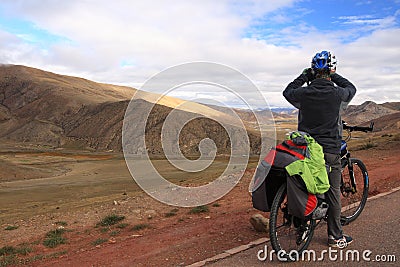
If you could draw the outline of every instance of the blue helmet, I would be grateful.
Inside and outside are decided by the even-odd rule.
[[[334,55],[327,51],[323,51],[321,52],[316,54],[312,59],[312,68],[315,70],[322,70],[331,71],[336,70],[336,59]]]

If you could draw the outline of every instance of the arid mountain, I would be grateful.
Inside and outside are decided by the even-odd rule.
[[[353,124],[358,124],[372,120],[386,115],[393,114],[400,111],[393,108],[396,106],[395,103],[378,104],[371,101],[367,101],[360,105],[349,105],[343,114],[343,118],[347,121]]]
[[[400,102],[386,102],[388,103],[383,103],[382,106],[390,109],[400,111]]]
[[[386,131],[393,132],[398,132],[400,128],[400,103],[396,102],[391,102],[380,104],[371,101],[367,101],[360,105],[351,105],[348,107],[343,115],[343,119],[347,122],[352,125],[356,125],[367,126],[372,122],[374,122],[374,132]]]
[[[98,83],[80,78],[60,75],[24,66],[6,65],[0,65],[0,140],[11,142],[30,144],[43,146],[85,149],[121,151],[122,129],[123,120],[128,103],[137,90],[132,88]],[[161,139],[160,135],[163,122],[172,109],[177,109],[178,118],[190,112],[206,116],[211,114],[216,117],[229,122],[229,117],[219,110],[196,103],[192,103],[184,105],[186,101],[166,96],[154,103],[160,96],[156,94],[140,92],[141,98],[133,100],[134,116],[147,121],[146,128],[146,141],[149,152],[153,154],[162,154]],[[198,118],[186,124],[179,137],[182,153],[187,154],[198,154],[198,143],[205,138],[209,138],[215,141],[219,153],[229,153],[231,144],[225,129],[214,120],[205,118]],[[260,144],[259,133],[250,129],[249,135],[252,145],[252,152],[257,153]],[[148,117],[144,114],[144,110],[156,103]],[[236,127],[233,123],[230,127]]]
[[[0,138],[12,141],[32,143],[57,147],[69,144],[77,138],[91,147],[96,141],[85,138],[79,134],[75,135],[82,118],[81,114],[100,115],[95,112],[97,107],[101,107],[102,113],[104,107],[109,105],[113,106],[120,102],[127,101],[133,94],[135,90],[131,88],[97,83],[79,78],[60,75],[22,66],[4,65],[0,67]],[[93,123],[86,126],[96,128]]]
[[[185,121],[189,114],[201,114],[206,117],[211,117],[217,119],[199,118],[192,120],[185,125],[179,135],[180,150],[187,155],[199,154],[199,142],[208,137],[216,143],[218,154],[229,154],[231,147],[235,148],[244,143],[244,139],[233,140],[232,144],[227,132],[219,121],[227,122],[233,133],[241,127],[234,122],[223,107],[217,107],[204,105],[170,97],[163,97],[159,100],[160,95],[138,91],[134,88],[98,83],[80,78],[60,75],[24,66],[8,65],[0,65],[0,141],[43,147],[121,151],[123,119],[130,100],[135,93],[140,96],[133,101],[134,116],[147,121],[145,130],[147,149],[150,154],[163,154],[163,149],[161,145],[161,131],[164,121],[173,109],[177,116],[174,126],[179,127],[179,121]],[[400,103],[389,103],[379,104],[369,101],[357,106],[349,106],[343,117],[348,123],[359,125],[374,120],[377,130],[399,129]],[[259,153],[261,143],[257,125],[254,121],[255,117],[253,113],[242,110],[235,111],[247,127],[252,153]],[[293,123],[297,114],[283,114],[273,113],[275,120]],[[256,115],[266,120],[271,119],[269,113],[264,111],[256,111]],[[144,111],[153,105],[152,111],[148,117]],[[137,143],[133,143],[133,149],[140,153]]]
[[[386,132],[391,134],[400,132],[400,112],[396,112],[398,113],[394,113],[382,116],[381,117],[370,120],[359,125],[362,126],[369,126],[372,121],[374,124],[374,132]]]

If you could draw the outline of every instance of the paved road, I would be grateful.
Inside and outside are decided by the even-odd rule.
[[[368,200],[367,204],[363,212],[357,220],[351,224],[344,227],[344,231],[352,236],[355,241],[342,251],[342,262],[340,259],[340,249],[336,253],[332,251],[332,259],[336,254],[337,258],[336,261],[330,260],[328,252],[324,253],[324,260],[307,262],[307,266],[330,266],[334,265],[339,266],[400,266],[400,191],[395,192],[375,199]],[[268,257],[265,261],[260,261],[257,256],[259,250],[265,250],[265,245],[269,252],[272,248],[269,242],[257,246],[216,262],[209,264],[205,266],[244,266],[248,267],[253,266],[304,266],[305,262],[285,263],[280,262],[274,257],[272,263]],[[326,223],[319,226],[316,230],[311,244],[309,250],[315,250],[317,258],[320,257],[323,250],[328,250],[326,232]],[[395,262],[378,262],[377,260],[391,257],[395,256]],[[372,253],[365,252],[365,256],[371,260],[369,261],[363,260],[363,252],[368,250]],[[359,254],[359,261],[354,261],[357,257],[356,249]],[[346,252],[347,251],[348,259],[346,262]]]

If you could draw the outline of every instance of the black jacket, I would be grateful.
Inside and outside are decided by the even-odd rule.
[[[307,80],[306,75],[302,74],[287,86],[283,93],[284,97],[294,106],[299,109],[298,122],[298,130],[309,133],[323,148],[326,153],[340,154],[342,126],[341,123],[340,112],[342,105],[346,105],[352,99],[356,92],[355,86],[345,78],[335,73],[331,75],[331,81],[321,78],[313,80],[308,86],[302,87]]]

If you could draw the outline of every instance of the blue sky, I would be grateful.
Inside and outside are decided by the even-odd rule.
[[[249,37],[264,39],[270,38],[288,27],[298,27],[299,25],[303,27],[317,30],[326,33],[334,32],[339,29],[347,32],[349,35],[343,36],[342,41],[345,43],[369,34],[375,30],[382,28],[399,25],[399,13],[400,4],[395,1],[350,1],[346,0],[330,1],[325,1],[320,0],[316,1],[303,1],[295,3],[291,6],[281,8],[268,15],[261,18],[257,21],[246,32]],[[277,45],[285,45],[285,38],[280,38],[274,43]]]
[[[271,106],[288,106],[281,93],[287,84],[309,65],[312,55],[321,50],[331,50],[338,57],[338,73],[350,79],[359,90],[353,102],[357,104],[370,99],[377,102],[400,101],[400,55],[398,51],[400,44],[400,1],[299,1],[293,0],[271,1],[240,1],[236,0],[206,1],[150,1],[17,1],[0,1],[0,64],[21,64],[59,73],[78,76],[97,81],[139,87],[150,77],[171,66],[186,62],[205,61],[221,63],[236,69],[248,76],[260,89]],[[208,95],[228,105],[241,106],[240,100],[216,90],[206,91],[200,93],[203,98]],[[194,99],[199,93],[185,88],[171,95]],[[245,98],[250,99],[254,96],[249,93]]]
[[[64,42],[68,41],[68,39],[54,33],[49,32],[42,28],[37,27],[33,22],[15,17],[9,17],[6,13],[2,12],[0,15],[0,29],[4,31],[12,34],[19,38],[22,41],[36,46],[43,49],[49,49],[52,44],[60,42]]]

